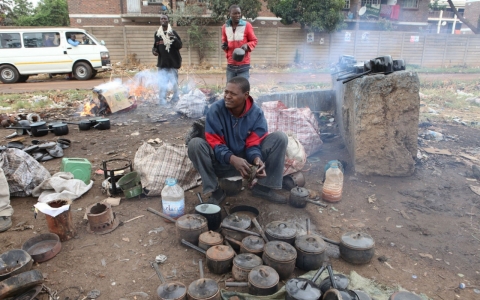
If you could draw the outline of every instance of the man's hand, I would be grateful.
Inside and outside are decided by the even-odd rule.
[[[232,155],[230,158],[230,164],[240,173],[243,178],[249,178],[250,176],[250,165],[245,159]]]
[[[228,50],[228,42],[227,44],[226,42],[222,44],[221,49],[225,51]]]
[[[152,48],[152,53],[154,56],[158,56],[159,55],[156,48],[154,48],[156,47]]]
[[[247,52],[249,49],[247,44],[245,44],[241,46],[241,50],[242,49]]]
[[[266,177],[267,175],[265,169],[265,165],[263,161],[262,161],[260,157],[256,157],[252,163],[258,167],[256,177]]]

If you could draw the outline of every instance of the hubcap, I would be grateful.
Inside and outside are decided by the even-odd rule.
[[[4,69],[1,74],[2,78],[4,78],[6,80],[12,80],[14,77],[14,72],[13,74],[12,70],[8,69]]]
[[[87,71],[85,67],[81,66],[82,67],[78,67],[76,72],[78,76],[78,77],[82,77],[82,78],[86,76]]]

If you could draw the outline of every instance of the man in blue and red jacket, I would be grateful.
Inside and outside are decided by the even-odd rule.
[[[188,155],[194,166],[201,176],[203,187],[203,193],[212,193],[208,203],[220,204],[226,197],[226,193],[218,186],[218,178],[225,178],[240,175],[244,178],[249,178],[252,164],[258,167],[256,175],[258,179],[257,183],[252,189],[252,195],[277,203],[287,203],[287,198],[273,191],[282,188],[282,183],[285,155],[288,139],[285,133],[279,132],[268,133],[267,123],[262,110],[255,103],[249,94],[250,86],[248,80],[243,77],[235,77],[228,81],[224,93],[224,99],[216,102],[211,106],[206,116],[205,133],[205,139],[197,137],[190,140],[188,144]]]

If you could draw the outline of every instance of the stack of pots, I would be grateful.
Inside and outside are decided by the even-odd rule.
[[[200,233],[198,245],[201,249],[206,250],[208,250],[210,247],[223,244],[223,236],[220,234],[216,232],[212,231],[208,231],[201,234]]]
[[[310,234],[310,219],[307,219],[307,234],[302,236],[298,236],[295,241],[295,246],[297,253],[296,266],[300,269],[307,271],[318,269],[322,266],[323,262],[326,258],[326,245],[325,241],[318,236]]]
[[[265,265],[269,266],[276,270],[281,280],[288,278],[294,270],[297,256],[297,253],[294,247],[288,243],[281,241],[270,241],[265,245],[265,249],[262,257]]]
[[[249,253],[243,253],[238,255],[233,259],[233,263],[232,274],[235,281],[240,281],[240,282],[248,280],[248,276],[251,270],[255,267],[261,266],[263,263],[262,259],[256,255]]]
[[[282,241],[292,245],[294,244],[297,233],[295,225],[291,223],[282,221],[274,221],[266,224],[265,234],[269,241]]]
[[[248,230],[251,226],[251,219],[247,216],[240,214],[237,213],[233,213],[226,217],[222,222],[222,226],[225,225],[245,230]],[[248,234],[232,230],[231,229],[223,228],[221,233],[225,236],[227,236],[240,241],[244,239]]]

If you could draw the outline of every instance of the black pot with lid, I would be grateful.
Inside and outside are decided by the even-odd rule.
[[[215,299],[220,299],[220,292],[219,287],[216,281],[212,279],[204,278],[203,267],[202,260],[199,260],[200,279],[194,281],[189,285],[188,290],[188,299],[200,300]]]
[[[347,288],[349,284],[349,279],[345,276],[341,274],[334,274],[334,276],[333,277],[338,289],[347,289]],[[322,293],[323,294],[332,287],[330,276],[320,282],[319,286]]]
[[[253,268],[248,275],[249,289],[249,293],[253,295],[257,295],[261,296],[274,294],[278,289],[279,278],[279,274],[272,268],[264,265]]]
[[[265,244],[264,240],[261,237],[249,235],[242,240],[242,246],[240,252],[243,253],[247,253],[245,252],[256,254],[260,256],[261,256],[264,250]]]
[[[222,221],[222,225],[226,225],[230,227],[233,227],[245,230],[249,229],[251,225],[251,218],[243,214],[235,213],[233,213],[229,215]],[[244,233],[225,228],[223,228],[222,231],[223,234],[237,240],[243,240],[247,235],[248,234]]]
[[[288,278],[294,270],[295,266],[295,262],[297,257],[297,253],[294,247],[286,242],[280,241],[271,241],[266,244],[264,252],[262,257],[264,264],[273,268],[276,270],[282,280]]]
[[[266,225],[265,233],[269,241],[283,241],[292,245],[294,244],[295,238],[297,234],[297,230],[295,225],[289,222],[281,221],[273,221]]]
[[[261,266],[263,263],[262,259],[256,255],[251,253],[242,253],[238,255],[233,259],[232,275],[235,280],[240,282],[248,280],[248,274],[254,267]]]
[[[323,265],[315,274],[311,281],[305,278],[293,278],[287,281],[285,285],[286,291],[286,300],[315,300],[320,299],[322,293],[318,287],[315,283],[317,279],[318,279],[325,269],[325,265]]]
[[[340,254],[343,259],[353,264],[365,264],[369,262],[372,258],[374,254],[374,247],[375,243],[372,237],[366,233],[356,232],[348,232],[341,236],[340,247]]]

